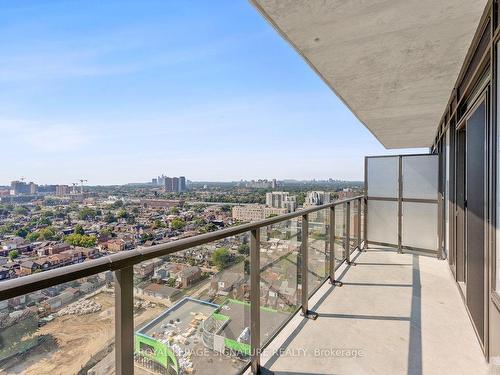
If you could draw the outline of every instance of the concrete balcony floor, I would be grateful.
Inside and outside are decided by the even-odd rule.
[[[365,252],[353,254],[357,266],[344,266],[339,269],[338,276],[344,283],[344,287],[332,287],[328,282],[314,295],[309,307],[320,314],[315,322],[296,315],[264,352],[261,358],[261,363],[276,374],[356,374],[440,374],[479,374],[488,373],[488,368],[456,285],[446,262],[429,257],[407,254],[398,254],[394,249],[372,246]]]

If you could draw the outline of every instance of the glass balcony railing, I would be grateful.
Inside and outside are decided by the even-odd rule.
[[[155,373],[162,374],[185,374],[241,373],[250,366],[255,373],[259,366],[260,352],[298,311],[314,319],[314,313],[308,310],[308,299],[328,279],[335,283],[335,270],[345,261],[349,261],[351,252],[362,245],[362,198],[355,198],[314,207],[253,223],[241,225],[164,244],[124,251],[101,258],[5,281],[0,283],[0,372],[8,374],[72,373],[107,374]]]
[[[300,217],[277,223],[260,229],[260,285],[259,292],[261,310],[260,324],[261,338],[260,342],[263,346],[268,343],[274,335],[300,307],[300,277],[299,256],[302,243],[302,225]]]

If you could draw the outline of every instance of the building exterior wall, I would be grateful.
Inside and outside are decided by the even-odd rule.
[[[456,83],[437,129],[435,140],[432,151],[440,154],[440,216],[439,227],[441,256],[449,262],[450,268],[457,282],[467,284],[466,273],[468,260],[466,243],[464,239],[466,224],[462,218],[467,214],[467,206],[463,204],[465,185],[464,174],[467,149],[461,146],[466,142],[468,124],[467,119],[475,110],[475,106],[483,100],[488,110],[485,119],[484,158],[485,156],[484,179],[484,246],[484,342],[483,349],[486,358],[497,361],[500,356],[500,286],[498,281],[500,249],[500,130],[500,108],[499,104],[500,62],[498,58],[498,50],[500,46],[500,29],[497,15],[499,4],[489,0]],[[467,288],[459,288],[468,311]],[[468,293],[475,292],[469,287]]]

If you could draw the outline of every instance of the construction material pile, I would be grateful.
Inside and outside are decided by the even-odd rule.
[[[156,306],[156,304],[145,300],[135,300],[134,303],[134,309],[139,310],[137,309],[142,309],[155,308]]]
[[[191,355],[192,354],[188,352],[183,350],[178,344],[173,344],[171,347],[174,352],[179,364],[182,373],[185,373],[189,374],[193,372],[193,365]]]
[[[83,315],[97,312],[101,310],[102,306],[94,300],[88,299],[84,299],[73,303],[62,309],[58,312],[58,316],[73,315]]]

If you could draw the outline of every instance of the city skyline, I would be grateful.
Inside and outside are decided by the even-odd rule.
[[[85,176],[91,185],[106,185],[148,180],[159,170],[167,170],[173,175],[189,175],[193,181],[234,181],[272,176],[278,179],[326,179],[331,177],[349,180],[362,180],[363,155],[406,152],[402,150],[386,151],[349,110],[245,1],[226,2],[215,9],[207,4],[172,4],[151,1],[148,5],[114,2],[59,3],[29,2],[6,4],[0,16],[3,39],[0,63],[0,129],[3,141],[4,161],[0,176],[0,185],[22,177],[42,184],[58,181],[69,183]]]

